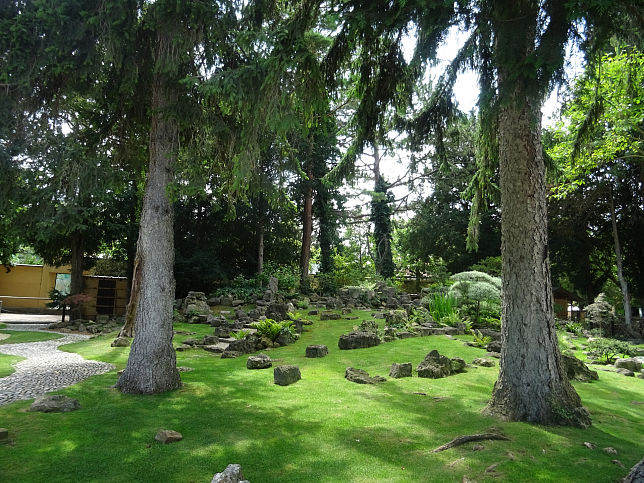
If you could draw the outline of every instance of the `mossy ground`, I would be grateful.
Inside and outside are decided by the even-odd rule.
[[[540,481],[593,482],[617,481],[644,455],[644,381],[601,371],[599,382],[574,384],[594,419],[589,430],[501,422],[480,414],[490,396],[499,368],[471,368],[465,373],[438,380],[411,378],[392,380],[373,386],[356,385],[343,379],[346,366],[366,369],[372,375],[387,375],[392,362],[412,362],[415,367],[432,348],[450,357],[462,357],[468,362],[484,354],[484,350],[465,346],[462,341],[439,336],[400,340],[368,349],[338,351],[337,338],[361,321],[320,321],[315,319],[296,344],[266,352],[279,364],[297,364],[302,371],[302,380],[288,387],[274,386],[272,370],[246,370],[246,357],[222,360],[200,349],[177,353],[177,365],[195,368],[193,372],[182,373],[184,388],[170,393],[152,396],[123,395],[111,387],[116,382],[116,371],[98,376],[60,392],[79,399],[82,409],[71,413],[47,414],[24,412],[31,402],[18,402],[0,408],[0,421],[10,432],[11,443],[0,447],[0,481],[40,481],[129,482],[134,481],[205,482],[229,463],[240,463],[250,482],[461,482],[464,476],[477,481]],[[104,336],[63,348],[124,368],[129,349],[109,347],[113,337]],[[476,452],[472,443],[432,455],[431,450],[460,435],[484,432],[493,427],[504,432],[512,441],[484,441]],[[153,441],[157,429],[173,429],[184,434],[181,442],[164,446]],[[305,346],[311,344],[327,344],[330,355],[320,359],[305,359]],[[177,324],[176,329],[212,335],[211,326]],[[176,344],[194,335],[176,335]],[[602,451],[605,447],[616,448],[617,456]],[[597,445],[592,451],[582,445],[587,441]]]

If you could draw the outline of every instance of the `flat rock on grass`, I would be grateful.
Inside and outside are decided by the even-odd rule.
[[[62,395],[44,395],[35,399],[34,403],[30,406],[29,411],[36,412],[68,412],[80,409],[80,405],[78,400]]]
[[[379,376],[375,376],[371,377],[365,370],[348,367],[345,372],[345,378],[351,382],[362,384],[374,384],[387,381],[385,377]]]
[[[268,355],[264,354],[259,354],[248,357],[247,362],[247,369],[264,369],[268,368],[272,366],[272,360]]]
[[[325,357],[328,353],[328,349],[326,345],[310,345],[306,347],[306,352],[305,354],[307,358],[318,358]]]
[[[173,430],[159,430],[155,436],[155,440],[163,444],[167,444],[180,441],[184,438],[180,433]]]

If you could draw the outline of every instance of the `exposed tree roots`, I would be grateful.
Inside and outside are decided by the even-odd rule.
[[[437,448],[430,453],[435,453],[443,451],[466,443],[475,441],[492,440],[509,440],[511,439],[501,434],[495,433],[484,433],[480,434],[466,435],[459,436],[454,439],[448,443]]]

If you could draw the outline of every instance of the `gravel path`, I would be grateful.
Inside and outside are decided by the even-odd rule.
[[[87,340],[90,336],[78,334],[62,334],[62,339],[39,342],[0,345],[0,353],[25,357],[26,359],[16,364],[16,372],[4,378],[0,378],[0,406],[19,400],[32,399],[45,393],[67,387],[84,380],[93,375],[102,374],[113,369],[113,365],[107,363],[83,359],[80,355],[58,351],[59,346],[73,342]],[[7,324],[7,329],[16,330],[36,330],[42,328],[43,324],[23,324],[17,325]]]

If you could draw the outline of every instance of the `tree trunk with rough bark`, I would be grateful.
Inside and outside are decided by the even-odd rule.
[[[173,215],[172,207],[166,192],[168,185],[173,181],[178,142],[178,125],[167,113],[177,103],[177,92],[172,80],[165,76],[162,69],[157,69],[153,76],[152,93],[152,119],[150,133],[150,162],[144,195],[137,251],[138,267],[141,279],[135,315],[135,336],[126,367],[118,381],[117,388],[124,393],[154,394],[171,390],[181,387],[181,380],[176,367],[176,355],[172,344],[173,328],[172,322],[175,285],[173,270],[174,260]],[[173,51],[173,30],[159,27],[157,33],[157,42],[154,48],[156,63],[173,61],[167,58]]]
[[[520,1],[508,7],[508,2],[504,2],[503,20],[497,23],[497,44],[504,53],[497,53],[498,88],[504,97],[498,113],[498,130],[502,224],[502,345],[499,374],[487,412],[507,420],[539,423],[586,426],[590,424],[588,412],[582,407],[581,400],[568,380],[561,359],[554,322],[553,301],[547,242],[547,221],[545,167],[542,152],[540,126],[540,101],[525,83],[517,68],[533,52],[536,23],[536,4],[528,1]]]
[[[609,200],[614,247],[616,262],[617,274],[623,298],[625,330],[629,336],[633,335],[633,331],[631,315],[631,308],[628,284],[623,272],[623,261],[621,252],[621,248],[617,226],[614,201],[614,194],[611,186]]]

